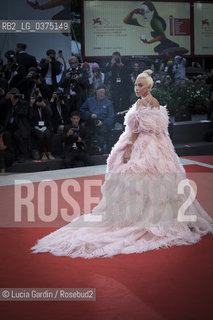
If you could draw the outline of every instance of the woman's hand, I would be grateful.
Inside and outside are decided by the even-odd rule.
[[[132,144],[128,144],[124,153],[123,158],[123,162],[126,163],[130,160],[132,149]]]
[[[150,103],[151,97],[150,97],[151,95],[147,89],[147,92],[145,94],[146,96],[142,98],[144,99],[140,99],[136,102],[136,106],[138,107],[142,106],[146,106]]]
[[[142,106],[146,106],[145,107],[149,105],[152,108],[157,107],[159,110],[160,106],[160,105],[157,99],[152,96],[150,92],[148,92],[146,96],[142,99],[139,99],[136,103],[137,108],[138,107]]]
[[[140,39],[143,43],[148,44],[149,44],[149,41],[146,39],[142,39],[140,36]]]
[[[27,3],[34,9],[41,9],[40,5],[39,5],[38,1],[35,1],[35,3],[30,2],[32,1],[27,0]]]

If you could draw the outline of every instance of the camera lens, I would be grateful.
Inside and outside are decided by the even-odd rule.
[[[37,102],[42,102],[43,100],[44,99],[40,96],[38,97],[37,98]]]
[[[40,78],[39,74],[34,74],[33,77],[33,79],[38,80]]]

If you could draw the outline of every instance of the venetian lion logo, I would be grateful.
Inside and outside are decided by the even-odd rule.
[[[202,26],[206,26],[205,25],[209,26],[210,24],[208,20],[209,19],[205,19],[203,20],[202,21]]]
[[[97,24],[101,25],[102,23],[101,18],[95,18],[94,20],[93,18],[93,23],[94,25]]]

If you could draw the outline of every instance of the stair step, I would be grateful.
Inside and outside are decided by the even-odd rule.
[[[183,122],[177,122],[173,123],[173,136],[172,140],[174,144],[179,144],[187,142],[200,142],[204,140],[209,127],[211,124],[211,122],[193,121],[187,121]]]

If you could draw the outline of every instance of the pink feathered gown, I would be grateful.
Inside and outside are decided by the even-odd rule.
[[[81,215],[65,226],[39,240],[35,246],[31,248],[33,253],[48,252],[58,256],[81,257],[85,258],[104,257],[111,257],[118,254],[140,253],[145,251],[178,245],[189,245],[197,242],[208,233],[213,233],[213,220],[193,196],[188,204],[190,195],[193,195],[193,188],[187,187],[181,193],[181,184],[187,183],[185,171],[175,151],[168,133],[168,112],[166,107],[154,108],[142,106],[138,107],[135,103],[129,110],[125,117],[125,130],[112,149],[107,161],[107,170],[104,183],[101,189],[103,197],[98,205],[94,208],[90,214]],[[127,163],[123,163],[123,154],[133,132],[139,134],[132,148],[131,158]]]

